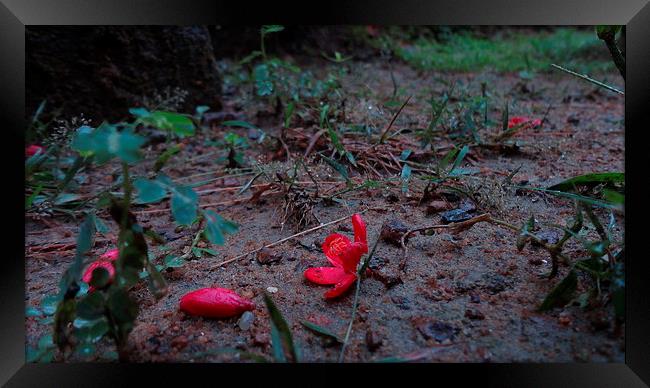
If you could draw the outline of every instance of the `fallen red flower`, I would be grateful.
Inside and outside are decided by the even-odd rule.
[[[39,145],[34,144],[27,146],[25,149],[25,157],[31,157],[37,153],[40,152],[41,154],[45,153],[45,148]]]
[[[352,215],[352,222],[354,234],[354,242],[351,242],[346,236],[335,233],[328,236],[322,246],[323,251],[330,262],[334,267],[316,267],[307,269],[304,273],[305,278],[314,283],[324,285],[334,285],[334,287],[323,295],[327,299],[335,298],[341,295],[350,288],[357,278],[357,267],[362,255],[368,252],[366,225],[359,214]]]
[[[97,260],[89,265],[86,269],[82,277],[82,281],[89,284],[92,278],[92,274],[94,270],[101,267],[107,270],[109,274],[109,282],[112,282],[115,274],[115,269],[111,261],[103,260]],[[90,286],[88,291],[91,292],[95,290],[94,286]]]
[[[524,128],[532,128],[540,126],[542,122],[540,119],[532,119],[528,117],[524,116],[515,116],[510,118],[508,122],[508,128],[512,128],[516,126],[521,126]]]
[[[254,303],[248,299],[240,296],[232,290],[224,288],[204,288],[187,293],[180,299],[180,309],[185,312],[191,315],[215,318],[226,318],[241,315],[243,312],[255,309]]]

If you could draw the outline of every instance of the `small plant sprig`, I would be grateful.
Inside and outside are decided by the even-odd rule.
[[[99,198],[97,205],[100,209],[107,208],[112,218],[119,225],[118,256],[114,263],[114,273],[101,265],[95,268],[88,283],[92,291],[80,295],[81,271],[85,255],[92,247],[97,222],[94,213],[89,214],[81,227],[77,243],[77,251],[73,265],[63,274],[54,321],[53,341],[63,352],[80,344],[86,349],[91,345],[80,340],[84,331],[91,331],[93,341],[106,335],[114,339],[120,360],[128,360],[128,336],[134,326],[138,313],[138,303],[130,296],[129,291],[141,278],[146,278],[152,294],[159,299],[165,294],[167,286],[157,267],[150,260],[145,232],[130,209],[137,191],[139,203],[156,202],[170,195],[172,214],[178,224],[188,226],[199,220],[198,205],[198,194],[189,186],[176,184],[162,173],[155,179],[136,178],[130,177],[130,166],[142,160],[140,148],[145,142],[145,138],[135,133],[135,128],[140,124],[146,123],[175,131],[180,124],[181,135],[194,133],[191,119],[192,130],[185,125],[189,122],[175,114],[155,112],[141,115],[134,123],[109,124],[104,122],[96,129],[85,127],[78,131],[72,147],[85,157],[92,157],[95,163],[104,164],[116,158],[120,160],[122,168],[122,195],[119,199],[107,192]],[[207,223],[203,235],[212,243],[224,245],[225,234],[234,233],[238,226],[210,210],[204,210],[199,215]],[[178,260],[166,260],[165,267],[179,266]],[[80,319],[90,323],[86,325],[72,324]]]

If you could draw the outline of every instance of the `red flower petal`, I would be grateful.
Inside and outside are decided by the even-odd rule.
[[[340,296],[348,290],[358,277],[354,274],[347,274],[340,282],[335,285],[335,287],[325,293],[324,296],[326,299],[330,299],[335,298]]]
[[[317,284],[328,285],[332,285],[336,284],[342,280],[346,276],[346,272],[342,268],[334,267],[317,267],[307,269],[304,273],[305,278],[310,281]]]
[[[119,249],[115,248],[117,249],[112,249],[106,252],[102,255],[101,254],[100,259],[102,259],[106,260],[113,261],[117,260],[119,256]]]
[[[528,117],[524,116],[515,116],[511,118],[510,118],[508,122],[508,128],[511,128],[517,125],[519,125],[530,120]]]
[[[45,151],[45,148],[41,146],[33,144],[25,148],[25,155],[26,157],[30,157],[34,155],[40,151],[42,153],[46,152]]]
[[[342,255],[343,253],[351,243],[349,239],[345,236],[340,234],[335,233],[328,236],[325,240],[322,246],[323,251],[332,265],[341,268],[343,267],[343,262]]]
[[[115,270],[112,263],[110,261],[102,260],[97,260],[89,265],[86,269],[82,277],[82,281],[86,283],[90,282],[92,278],[92,274],[95,269],[101,267],[105,269],[109,272],[109,278],[112,282],[115,274]]]
[[[367,247],[367,232],[365,223],[359,214],[354,214],[352,217],[352,222],[354,233],[354,241],[364,243]]]
[[[226,318],[240,315],[245,311],[249,311],[255,308],[253,302],[240,296],[232,290],[223,288],[204,288],[187,293],[180,299],[180,309],[185,312],[191,315],[215,318]]]
[[[351,273],[356,273],[357,267],[360,261],[362,255],[368,251],[367,245],[363,243],[359,243],[355,242],[350,244],[341,255],[342,261],[342,267],[346,272]]]

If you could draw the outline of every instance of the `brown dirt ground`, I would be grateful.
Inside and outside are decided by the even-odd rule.
[[[534,309],[568,269],[561,266],[559,277],[550,281],[539,276],[550,271],[550,259],[544,250],[527,247],[520,253],[515,248],[515,233],[483,222],[456,236],[443,232],[430,236],[415,235],[409,242],[408,266],[404,274],[398,269],[402,249],[380,242],[373,264],[375,275],[362,281],[359,310],[345,359],[352,362],[367,362],[393,356],[415,355],[428,362],[624,362],[624,328],[615,326],[611,307],[587,310],[572,306],[538,314]],[[283,197],[277,194],[263,197],[261,202],[211,206],[216,212],[240,224],[240,231],[229,238],[225,247],[215,247],[220,256],[197,258],[164,274],[169,284],[169,294],[156,301],[143,283],[133,290],[142,307],[129,343],[133,362],[238,361],[236,354],[200,355],[218,348],[234,348],[270,356],[269,320],[261,295],[268,286],[278,288],[273,298],[290,324],[305,362],[335,362],[341,349],[306,330],[299,322],[307,319],[343,336],[351,315],[353,292],[331,303],[321,297],[327,288],[306,283],[302,274],[307,267],[329,265],[319,246],[325,237],[334,231],[351,234],[349,221],[321,229],[270,249],[282,259],[277,263],[262,266],[252,255],[213,270],[219,262],[306,229],[282,224]],[[517,135],[522,153],[510,156],[474,147],[464,165],[481,169],[470,182],[489,182],[500,180],[521,165],[513,181],[543,187],[585,172],[624,171],[624,99],[564,74],[541,74],[526,82],[511,74],[449,74],[418,72],[405,65],[397,65],[395,72],[402,100],[411,93],[413,97],[398,119],[394,128],[427,126],[430,112],[427,100],[431,92],[441,93],[447,88],[435,79],[457,80],[470,95],[480,95],[480,84],[484,81],[493,97],[489,116],[498,123],[504,98],[511,101],[510,115],[523,114],[541,118],[551,105],[544,127]],[[384,221],[395,218],[412,227],[439,223],[439,216],[426,214],[424,205],[417,206],[424,185],[413,178],[408,194],[402,194],[399,182],[342,196],[344,203],[331,206],[318,202],[312,211],[322,223],[363,210],[371,245],[377,237]],[[26,218],[26,306],[38,306],[43,297],[56,293],[58,281],[73,259],[73,249],[34,254],[34,247],[55,243],[74,243],[79,221],[60,216],[42,222]],[[395,110],[379,107],[393,93],[388,67],[374,62],[352,62],[343,83],[346,123],[369,122],[383,129]],[[215,320],[190,317],[178,311],[179,298],[188,291],[207,286],[229,287],[256,302],[255,320],[250,330],[240,330],[236,319]],[[573,214],[571,202],[539,194],[516,195],[514,191],[502,190],[479,208],[519,226],[533,213],[539,221],[563,223]],[[218,138],[224,129],[217,126],[192,139],[164,171],[174,179],[203,172],[224,173],[212,157],[186,163],[187,158],[215,150],[202,145],[205,138]],[[139,214],[139,221],[165,237],[172,252],[181,254],[196,233],[196,228],[176,229],[168,211]],[[281,120],[254,114],[261,107],[242,99],[244,91],[236,91],[225,103],[240,118],[259,123],[270,133],[278,133]],[[94,193],[111,181],[119,166],[109,165],[87,171],[87,182],[79,188],[82,194]],[[331,192],[346,188],[339,175],[312,155],[310,165],[319,180],[339,183],[322,185],[322,191]],[[203,205],[250,197],[233,190],[204,193],[200,198]],[[31,347],[51,328],[27,317],[27,342]],[[93,250],[98,255],[113,246],[118,229],[103,215],[112,232],[97,239]],[[196,189],[204,190],[245,184],[251,176],[225,178]],[[245,152],[248,157],[264,163],[274,153],[258,144]],[[108,340],[101,341],[100,349],[90,361],[103,361],[103,350],[114,349]],[[317,124],[302,123],[307,138],[316,131]],[[283,171],[293,167],[281,158],[272,165]],[[448,136],[436,140],[436,148],[453,144]],[[416,144],[412,134],[404,133],[397,141]],[[135,210],[168,208],[166,201]],[[355,183],[376,176],[352,173]],[[617,217],[617,234],[622,234],[623,217]],[[569,245],[569,253],[574,259],[579,247]],[[159,261],[167,254],[151,247]],[[305,150],[290,144],[296,156]],[[466,310],[474,311],[474,319],[466,318]],[[236,128],[236,132],[246,137],[248,131]],[[210,176],[183,180],[197,182]],[[300,181],[310,181],[303,172]],[[581,289],[588,279],[581,278]]]

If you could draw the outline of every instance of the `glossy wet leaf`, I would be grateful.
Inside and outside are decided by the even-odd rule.
[[[271,334],[272,346],[275,359],[280,362],[288,362],[286,361],[298,362],[298,356],[295,348],[291,331],[287,323],[279,310],[276,306],[271,297],[266,293],[264,293],[264,300],[271,319]]]
[[[44,314],[47,315],[52,315],[56,312],[57,306],[61,298],[59,295],[52,295],[44,298],[41,302],[41,308]]]
[[[274,87],[270,77],[269,67],[265,64],[260,64],[255,67],[253,73],[255,81],[256,91],[258,96],[268,96],[272,94]]]
[[[343,343],[343,339],[338,336],[327,329],[308,321],[305,320],[301,322],[302,325],[311,331],[317,334],[325,337],[330,338],[338,342],[339,343]]]
[[[561,307],[567,304],[570,300],[577,287],[577,275],[575,270],[571,270],[567,276],[559,283],[552,290],[546,297],[539,307],[539,311],[546,311],[556,307]]]
[[[139,117],[139,121],[152,126],[161,130],[168,131],[180,137],[182,137],[194,135],[195,131],[195,126],[191,118],[186,115],[173,112],[161,111],[155,111],[148,114],[140,115]]]
[[[100,318],[104,314],[105,302],[104,298],[101,292],[93,292],[88,294],[78,301],[76,309],[78,317],[88,320],[92,320]]]
[[[115,126],[104,123],[99,128],[89,132],[78,132],[74,138],[72,144],[72,148],[82,153],[91,153],[98,164],[103,164],[116,157],[127,163],[135,163],[141,159],[140,147],[147,141],[144,137],[134,134],[131,129],[125,129],[119,132]]]
[[[136,190],[137,194],[137,202],[141,204],[152,203],[157,202],[163,199],[167,196],[167,188],[165,184],[158,180],[152,180],[141,178],[139,178],[134,180],[133,184]]]
[[[238,229],[238,225],[231,221],[226,220],[212,210],[208,210],[203,213],[206,221],[205,236],[212,244],[223,245],[225,242],[225,235],[235,233]]]
[[[196,219],[198,207],[198,195],[190,186],[177,186],[172,189],[172,193],[171,204],[172,214],[177,223],[181,225],[191,225]]]
[[[110,279],[110,274],[107,269],[102,267],[98,267],[93,270],[91,276],[90,285],[97,289],[100,289],[104,287],[109,283]]]
[[[574,191],[575,187],[586,186],[593,186],[599,184],[605,184],[609,186],[613,186],[616,184],[621,184],[625,182],[625,174],[617,172],[608,172],[606,173],[595,173],[578,176],[571,178],[547,188],[549,190],[563,191],[567,192]]]
[[[181,267],[185,264],[185,260],[183,258],[171,255],[169,255],[165,257],[164,262],[165,267],[172,268],[176,268]]]

